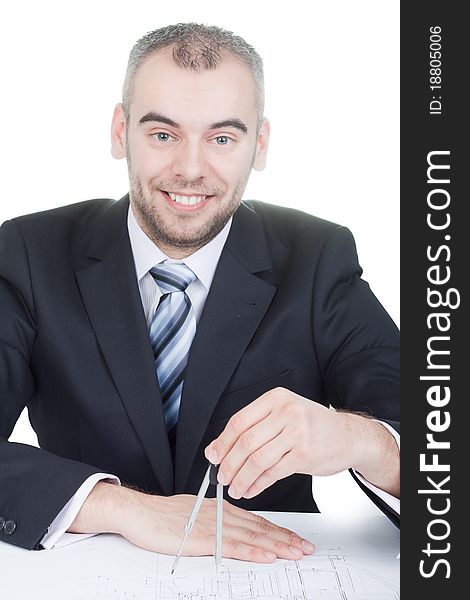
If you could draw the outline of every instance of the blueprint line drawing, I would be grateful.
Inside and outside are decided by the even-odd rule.
[[[32,596],[37,600],[189,600],[399,600],[399,531],[381,515],[368,522],[339,522],[320,515],[275,513],[264,513],[267,518],[293,530],[316,545],[315,553],[298,561],[277,559],[273,564],[258,564],[224,558],[217,576],[214,556],[194,557],[181,557],[178,569],[172,577],[171,572],[174,557],[149,551],[136,547],[117,534],[100,534],[43,552],[32,552],[0,543],[0,563],[9,576],[0,581],[0,597],[10,600],[23,600]]]
[[[194,578],[176,577],[172,580],[163,578],[158,581],[156,597],[166,600],[321,600],[395,600],[399,598],[399,586],[392,579],[377,574],[372,570],[348,561],[342,556],[323,555],[304,562],[284,561],[267,569],[249,569],[244,572],[234,572],[228,567],[223,567],[219,576]]]
[[[398,600],[400,596],[396,575],[397,562],[395,558],[348,557],[341,546],[336,546],[300,561],[279,560],[270,565],[256,565],[228,559],[224,559],[218,577],[211,558],[182,558],[181,571],[173,576],[170,575],[172,557],[154,554],[153,565],[148,564],[140,578],[122,573],[118,577],[99,574],[82,576],[80,585],[84,597],[96,600],[315,600]]]

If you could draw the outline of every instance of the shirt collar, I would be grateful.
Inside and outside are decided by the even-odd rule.
[[[147,274],[149,270],[157,264],[165,260],[172,262],[184,262],[195,274],[208,291],[209,290],[221,253],[229,233],[233,217],[231,217],[220,233],[208,243],[192,254],[184,259],[184,261],[171,259],[157,246],[148,237],[140,227],[136,220],[131,206],[129,206],[127,223],[131,246],[133,254],[137,277],[139,281]]]

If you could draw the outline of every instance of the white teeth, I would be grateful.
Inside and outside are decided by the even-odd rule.
[[[207,196],[182,196],[174,194],[175,193],[168,192],[168,194],[172,200],[180,204],[185,205],[195,205],[201,203]]]

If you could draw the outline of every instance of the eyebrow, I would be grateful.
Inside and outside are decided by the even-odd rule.
[[[238,118],[230,118],[215,122],[209,125],[208,129],[213,130],[227,127],[231,127],[237,129],[246,134],[248,130],[246,124]],[[178,123],[162,114],[154,112],[150,112],[143,115],[139,121],[139,126],[147,122],[160,122],[176,128],[181,128]]]
[[[246,124],[241,121],[240,119],[236,118],[225,119],[211,124],[209,127],[211,130],[224,128],[229,127],[235,128],[246,134],[248,130]]]

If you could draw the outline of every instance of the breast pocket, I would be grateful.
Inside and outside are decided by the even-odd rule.
[[[260,396],[266,392],[277,387],[289,387],[291,369],[286,369],[280,373],[258,382],[249,385],[237,390],[222,395],[213,412],[209,425],[220,429],[222,424],[222,429],[231,416],[255,400]]]

